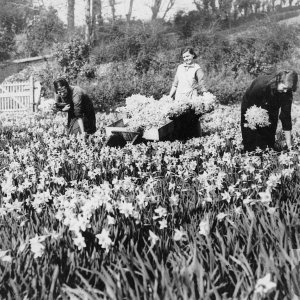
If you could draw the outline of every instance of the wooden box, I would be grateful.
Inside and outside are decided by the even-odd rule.
[[[174,129],[175,129],[173,121],[168,122],[168,123],[161,127],[155,127],[145,130],[143,134],[143,138],[147,140],[159,141],[163,141],[171,139],[173,139],[174,135]]]

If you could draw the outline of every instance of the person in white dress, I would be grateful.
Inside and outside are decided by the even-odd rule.
[[[199,64],[194,61],[197,57],[196,53],[194,52],[193,48],[185,48],[182,52],[182,56],[184,63],[180,64],[177,69],[176,74],[169,94],[170,98],[175,96],[175,100],[181,100],[193,98],[198,96],[198,91],[202,92],[206,91],[203,80],[204,74]]]
[[[182,52],[182,57],[184,62],[178,66],[174,80],[170,91],[169,96],[173,98],[175,97],[175,101],[180,101],[184,102],[186,100],[193,99],[197,98],[199,92],[205,92],[206,90],[203,79],[204,74],[199,64],[195,63],[197,56],[193,49],[194,48],[185,48]],[[185,140],[192,137],[197,137],[201,136],[201,128],[199,118],[194,114],[184,114],[174,120],[175,131],[176,139]]]

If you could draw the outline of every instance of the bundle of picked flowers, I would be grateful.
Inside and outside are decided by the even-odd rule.
[[[251,130],[255,130],[259,127],[266,127],[270,125],[268,112],[264,109],[255,105],[254,105],[247,109],[247,110],[245,114],[245,118],[247,122],[244,126],[250,128]]]
[[[166,124],[170,120],[186,113],[191,112],[199,116],[214,109],[216,99],[215,96],[210,93],[205,93],[201,96],[199,96],[192,99],[183,99],[179,101],[174,100],[168,96],[163,96],[161,99],[157,100],[151,97],[147,97],[139,94],[126,98],[126,106],[119,108],[118,111],[126,115],[127,119],[127,125],[131,130],[145,129],[149,129],[153,127],[160,127]]]
[[[212,94],[208,92],[206,92],[202,94],[204,95],[200,95],[196,97],[190,98],[181,99],[173,102],[168,114],[169,119],[170,118],[175,118],[181,115],[189,112],[193,113],[198,116],[200,116],[204,114],[213,110],[216,102],[216,97]]]

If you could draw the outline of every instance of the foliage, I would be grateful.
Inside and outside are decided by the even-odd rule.
[[[211,15],[207,13],[203,10],[199,11],[191,11],[187,13],[183,11],[178,11],[175,16],[173,21],[175,30],[181,37],[185,39],[191,37],[194,31],[198,28],[207,28],[213,21],[213,19]]]
[[[118,27],[118,31],[109,36],[109,39],[105,38],[100,41],[99,45],[94,48],[92,53],[97,58],[97,63],[102,63],[116,61],[123,61],[136,58],[142,54],[150,54],[152,55],[158,51],[163,50],[172,49],[172,47],[177,46],[177,38],[169,34],[169,28],[165,23],[161,24],[157,20],[144,24],[138,22],[131,24]]]
[[[27,25],[28,20],[32,19],[37,12],[31,9],[31,0],[18,0],[14,1],[0,0],[0,8],[1,6],[0,15],[0,61],[2,61],[12,57],[15,53],[15,43],[14,39],[16,34],[21,33],[22,31]]]
[[[289,58],[296,45],[300,44],[297,34],[297,29],[294,27],[276,24],[271,22],[267,23],[260,23],[237,36],[225,37],[220,33],[208,32],[209,33],[201,32],[194,35],[190,41],[193,46],[197,48],[203,59],[207,72],[222,70],[224,66],[230,71],[237,73],[241,70],[250,74],[255,75],[260,73],[268,66],[273,65],[282,60]]]
[[[57,43],[63,41],[66,31],[63,22],[58,18],[57,10],[52,7],[48,9],[42,9],[39,14],[39,15],[35,17],[31,23],[26,29],[26,41],[24,47],[25,47],[24,51],[26,56],[36,56],[41,54],[45,52],[49,52],[53,47]]]
[[[246,73],[240,71],[238,75],[234,75],[232,72],[228,72],[224,71],[217,73],[211,73],[206,79],[206,83],[207,89],[213,93],[217,98],[220,103],[226,105],[240,102],[246,90],[250,85],[253,77]]]
[[[75,80],[81,71],[83,66],[89,62],[90,46],[79,38],[73,38],[68,42],[57,45],[57,48],[55,54],[57,61],[64,71],[67,77],[71,80]]]
[[[161,68],[157,72],[151,66],[148,72],[141,73],[136,70],[136,61],[129,61],[125,63],[112,63],[103,73],[98,75],[96,80],[89,82],[84,81],[79,84],[83,85],[91,96],[97,108],[102,111],[107,111],[111,108],[122,103],[124,103],[125,99],[133,94],[143,94],[147,96],[152,96],[156,99],[159,99],[164,94],[168,93],[171,83],[173,74],[166,70]],[[160,68],[155,64],[153,65],[157,68]]]
[[[2,29],[0,26],[0,62],[6,60],[10,58],[12,51],[13,53],[15,43],[14,39],[14,35],[12,31],[2,27]]]

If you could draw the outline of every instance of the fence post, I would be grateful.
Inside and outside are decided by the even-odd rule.
[[[34,91],[34,81],[33,76],[30,76],[29,80],[30,90],[30,96],[31,102],[30,106],[32,110],[32,112],[35,112],[35,106]]]

